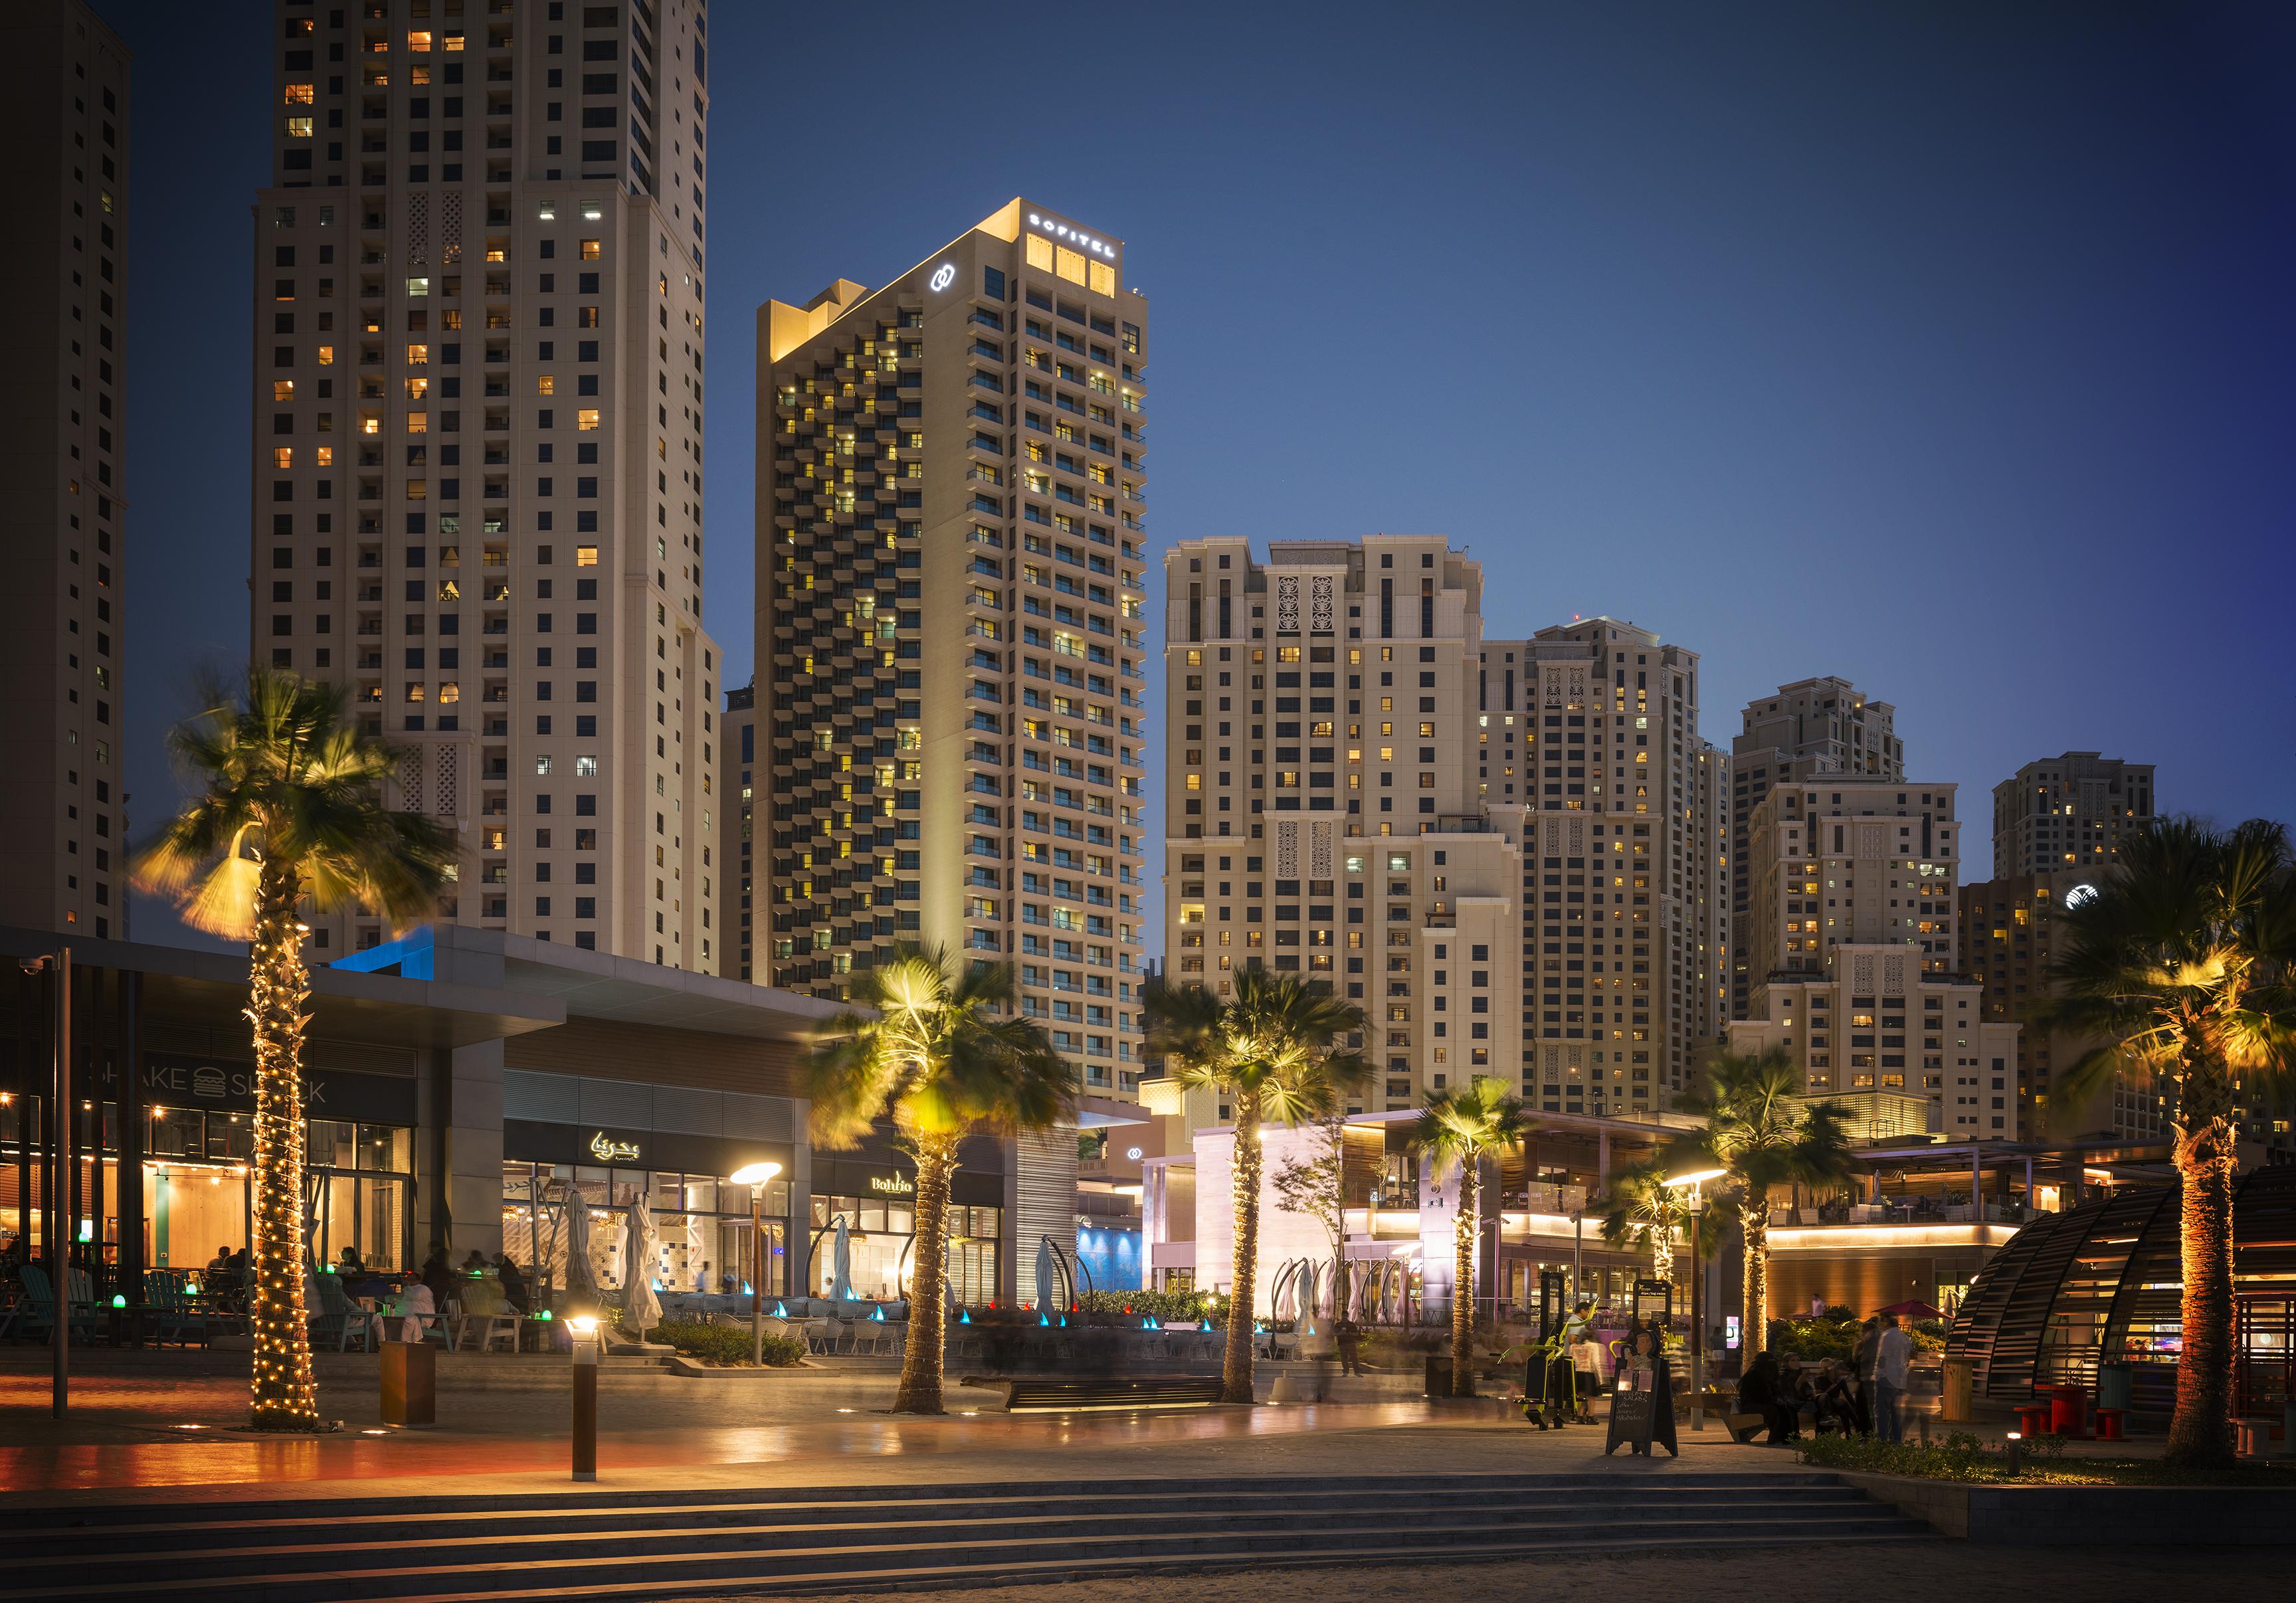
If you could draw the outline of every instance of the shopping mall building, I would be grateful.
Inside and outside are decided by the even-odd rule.
[[[587,1215],[587,1249],[602,1285],[619,1285],[623,1215],[636,1197],[649,1198],[663,1248],[654,1273],[667,1285],[744,1283],[751,1250],[752,1196],[726,1178],[752,1162],[782,1165],[761,1203],[767,1292],[823,1290],[831,1255],[814,1247],[844,1223],[857,1294],[898,1296],[912,1255],[914,1167],[880,1133],[854,1151],[816,1151],[808,1141],[803,1044],[836,1003],[493,931],[436,927],[314,971],[306,1059],[309,1222],[315,1255],[330,1262],[352,1247],[371,1267],[414,1266],[435,1244],[455,1256],[506,1250],[537,1283],[563,1284],[574,1220]],[[198,1265],[249,1244],[253,1086],[244,955],[72,938],[73,1164],[56,1162],[53,974],[0,969],[0,1245],[28,1236],[36,1252],[62,1218],[115,1270]],[[952,1271],[967,1299],[1012,1301],[1044,1235],[1074,1252],[1075,1132],[1064,1129],[1024,1143],[982,1138],[967,1144],[956,1185]],[[54,936],[0,929],[0,956],[23,961],[56,949]]]

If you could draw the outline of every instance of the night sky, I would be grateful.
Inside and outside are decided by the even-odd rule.
[[[2027,760],[2079,748],[2158,764],[2161,805],[2225,819],[2296,814],[2296,665],[2288,628],[2296,487],[2296,9],[2283,5],[1145,5],[1114,12],[974,4],[813,7],[719,0],[711,31],[707,621],[738,684],[750,662],[754,307],[770,296],[801,302],[839,274],[879,284],[1021,192],[1127,242],[1127,277],[1149,295],[1152,536],[1342,537],[1374,531],[1444,532],[1484,563],[1488,630],[1517,636],[1580,613],[1624,617],[1703,654],[1703,732],[1726,748],[1743,702],[1784,681],[1833,672],[1895,706],[1913,779],[1957,781],[1974,834],[1965,878],[1985,876],[1990,787]],[[173,789],[158,743],[190,667],[245,656],[250,347],[247,209],[268,175],[270,5],[96,2],[135,52],[127,424],[130,767],[139,837]],[[163,910],[138,904],[138,937],[179,939]]]

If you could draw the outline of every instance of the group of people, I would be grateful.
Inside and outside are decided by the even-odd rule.
[[[1766,1350],[1752,1360],[1738,1385],[1741,1412],[1764,1417],[1770,1443],[1789,1443],[1800,1439],[1803,1415],[1810,1416],[1812,1432],[1872,1435],[1885,1442],[1904,1441],[1903,1401],[1908,1386],[1913,1342],[1894,1314],[1882,1313],[1866,1320],[1849,1361],[1824,1360],[1812,1368],[1791,1353],[1783,1358]]]

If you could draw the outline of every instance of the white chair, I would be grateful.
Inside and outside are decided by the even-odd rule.
[[[486,1276],[466,1282],[460,1295],[461,1313],[457,1320],[456,1344],[466,1347],[475,1342],[477,1351],[490,1351],[497,1341],[507,1343],[511,1351],[517,1349],[520,1321],[511,1308],[497,1278]]]

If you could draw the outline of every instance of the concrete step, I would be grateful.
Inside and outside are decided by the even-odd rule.
[[[1071,1493],[1031,1482],[1000,1485],[849,1487],[791,1493],[748,1490],[542,1493],[196,1505],[165,1511],[122,1504],[80,1509],[12,1510],[7,1596],[23,1599],[133,1597],[327,1600],[669,1596],[695,1591],[853,1591],[1325,1561],[1445,1561],[1586,1550],[1882,1541],[1924,1537],[1928,1531],[1820,1473],[1685,1474],[1649,1478],[1615,1475],[1412,1476],[1406,1484],[1372,1477],[1120,1481]]]

